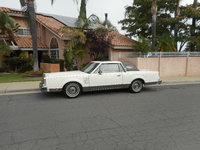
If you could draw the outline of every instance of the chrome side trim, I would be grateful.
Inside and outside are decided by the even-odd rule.
[[[117,89],[122,89],[129,88],[130,84],[123,84],[125,85],[119,84],[121,85],[115,85],[101,86],[86,87],[83,87],[83,92],[94,91],[110,90]]]

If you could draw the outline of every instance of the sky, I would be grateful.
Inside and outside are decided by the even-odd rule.
[[[93,14],[97,15],[103,22],[105,14],[106,13],[108,13],[108,18],[112,23],[113,25],[117,27],[118,31],[123,34],[125,33],[125,32],[121,30],[121,24],[118,24],[118,21],[124,19],[125,9],[128,6],[132,5],[133,0],[88,0],[87,5],[87,16],[89,16]],[[77,17],[78,15],[80,4],[80,0],[78,5],[75,1],[76,0],[54,0],[54,5],[51,5],[51,0],[36,0],[36,10],[37,12],[53,14],[72,17]],[[12,8],[21,9],[20,5],[19,0],[0,0],[0,7],[7,7]],[[182,0],[181,3],[183,5],[187,4],[191,4],[194,0]]]

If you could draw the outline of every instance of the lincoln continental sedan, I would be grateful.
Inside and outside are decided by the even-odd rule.
[[[81,70],[75,71],[71,71],[52,73],[44,73],[43,78],[40,84],[41,91],[50,92],[54,92],[63,91],[67,97],[71,98],[75,98],[79,96],[82,92],[91,91],[107,90],[116,89],[121,89],[125,88],[130,90],[131,93],[138,93],[142,90],[145,85],[154,84],[160,84],[161,82],[159,74],[157,71],[139,70],[128,63],[124,62],[116,61],[92,61],[85,67]]]

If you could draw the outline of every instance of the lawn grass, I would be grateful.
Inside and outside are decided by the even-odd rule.
[[[13,73],[14,74],[0,74],[0,83],[4,83],[15,82],[20,82],[35,81],[41,81],[42,78],[40,77],[25,77],[21,74],[17,74]]]

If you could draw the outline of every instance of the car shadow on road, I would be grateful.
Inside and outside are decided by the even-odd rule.
[[[137,94],[139,93],[129,93],[131,92],[127,89],[116,89],[114,90],[97,91],[87,92],[81,93],[78,98],[76,98],[77,100],[83,98],[87,98],[87,97],[89,98],[101,96],[105,96],[109,95],[107,96],[114,95],[112,96],[122,95],[127,96],[127,94]],[[55,92],[51,93],[42,93],[39,95],[40,99],[45,100],[64,100],[62,99],[66,100],[67,99],[72,100],[71,98],[67,98],[67,96],[62,92]],[[146,94],[149,93],[158,91],[160,89],[157,87],[144,87],[142,91],[139,94],[146,93]]]
[[[51,92],[47,93],[40,93],[39,95],[42,100],[54,100],[57,99],[55,100],[60,99],[66,98],[66,97],[63,92]]]

